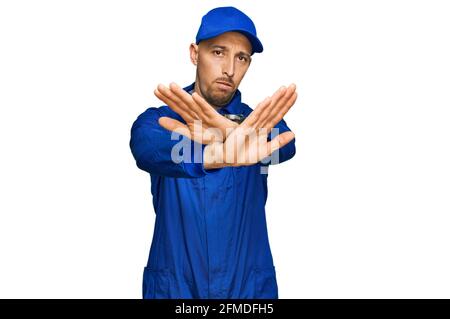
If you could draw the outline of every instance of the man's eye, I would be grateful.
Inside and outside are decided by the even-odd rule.
[[[247,58],[243,56],[240,56],[238,57],[240,61],[242,61],[246,62],[247,60]]]
[[[220,55],[222,54],[222,51],[216,50],[214,51],[213,51],[215,55],[219,56]]]

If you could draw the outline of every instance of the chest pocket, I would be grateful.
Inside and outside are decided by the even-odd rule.
[[[249,174],[252,174],[253,170],[258,169],[257,167],[249,166],[241,166],[237,167],[225,167],[219,170],[212,171],[203,177],[195,179],[190,179],[193,188],[198,189],[205,190],[206,198],[214,200],[236,200],[237,197],[249,187]]]

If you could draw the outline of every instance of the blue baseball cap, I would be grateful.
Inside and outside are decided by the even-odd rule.
[[[203,16],[196,38],[196,44],[203,40],[209,39],[217,36],[223,33],[233,31],[239,32],[246,36],[252,45],[252,54],[256,52],[260,53],[264,50],[261,42],[257,37],[256,29],[252,20],[244,13],[234,7],[228,6],[230,7],[219,7],[211,10]]]

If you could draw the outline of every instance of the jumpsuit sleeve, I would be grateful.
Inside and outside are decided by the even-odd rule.
[[[158,108],[150,107],[136,119],[132,126],[131,130],[130,147],[137,166],[141,169],[151,174],[171,177],[196,178],[204,176],[210,172],[221,169],[205,169],[203,165],[203,151],[206,145],[198,143],[178,134],[180,139],[172,139],[172,132],[159,125],[158,120],[161,116]],[[172,150],[176,144],[180,143],[181,138],[185,139],[189,142],[190,148],[190,154],[188,158],[183,153],[183,147],[180,153],[181,160],[172,161]]]
[[[278,160],[275,155],[271,157],[273,158],[269,161],[270,156],[260,162],[261,165],[278,164],[286,161],[290,159],[295,155],[296,151],[295,142],[295,138],[284,146],[278,150]],[[268,136],[268,141],[270,141],[275,137],[280,134],[289,131],[291,131],[284,120],[282,119],[278,124],[274,126],[271,133]],[[276,132],[275,128],[277,128],[279,132]]]

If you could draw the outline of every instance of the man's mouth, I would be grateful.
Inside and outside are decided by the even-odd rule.
[[[219,83],[219,88],[226,90],[231,90],[233,88],[232,84],[231,84],[227,82],[221,81],[217,81],[218,85]]]

